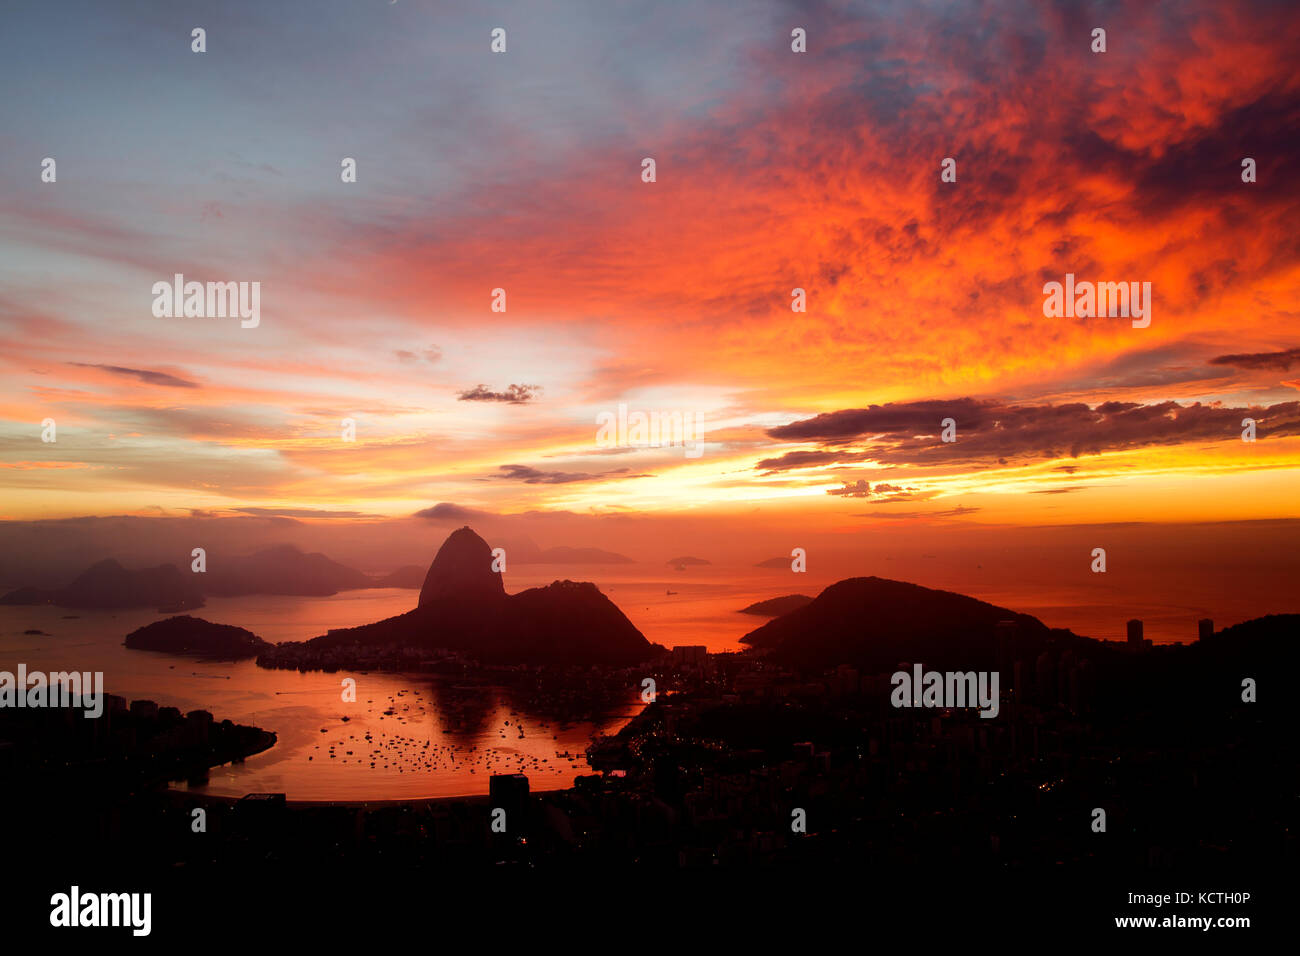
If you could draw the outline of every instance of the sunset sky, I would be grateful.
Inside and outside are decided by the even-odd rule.
[[[685,4],[351,2],[20,4],[0,31],[0,363],[0,520],[119,515],[406,518],[440,503],[474,513],[697,515],[745,522],[755,509],[826,530],[886,517],[891,525],[1221,521],[1300,518],[1300,178],[1300,8],[1293,3],[1152,5],[892,2],[730,4],[728,13]],[[261,325],[245,330],[235,318],[155,318],[151,286],[177,273],[196,281],[260,281]],[[1151,282],[1154,314],[1148,329],[1121,318],[1045,318],[1043,285],[1069,273],[1088,281]],[[701,416],[704,451],[598,446],[597,416],[628,409]],[[489,52],[492,28],[506,28],[507,53]],[[1090,52],[1092,28],[1107,29],[1107,53]],[[358,182],[341,182],[342,158],[357,159]],[[207,30],[207,53],[191,53],[192,28]],[[57,160],[57,183],[40,181],[43,158]],[[956,159],[957,182],[939,181],[943,158]],[[1242,442],[1242,418],[1257,419],[1258,441]],[[790,51],[795,27],[807,30],[807,54]],[[807,313],[791,312],[793,288],[807,290]],[[958,440],[940,442],[940,421],[954,418]],[[1244,157],[1257,161],[1257,183],[1241,182]],[[57,443],[41,442],[43,419],[57,421]],[[642,158],[655,158],[657,181],[642,182]],[[506,290],[507,312],[491,311],[494,288]],[[341,440],[342,419],[356,420],[356,442]]]

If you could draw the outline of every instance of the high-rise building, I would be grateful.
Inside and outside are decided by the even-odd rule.
[[[1139,647],[1143,646],[1143,622],[1139,619],[1132,619],[1127,622],[1127,642],[1130,647]]]
[[[1198,623],[1198,640],[1205,640],[1214,636],[1214,632],[1213,619],[1201,619]]]
[[[671,648],[671,659],[674,664],[700,665],[707,662],[708,656],[707,647],[702,645],[678,645]]]

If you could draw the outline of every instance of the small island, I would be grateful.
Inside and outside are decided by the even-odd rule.
[[[186,615],[182,615],[155,622],[140,628],[127,635],[123,645],[131,649],[161,651],[176,654],[195,655],[210,659],[233,660],[255,657],[274,646],[245,629],[231,625],[218,624]]]

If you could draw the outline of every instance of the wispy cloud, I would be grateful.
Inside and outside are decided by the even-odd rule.
[[[114,375],[134,378],[146,384],[169,387],[188,388],[196,388],[201,387],[196,383],[165,372],[97,363],[71,362],[70,366],[99,369]]]

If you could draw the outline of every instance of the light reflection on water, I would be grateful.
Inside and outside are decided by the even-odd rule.
[[[87,611],[44,607],[0,607],[0,669],[13,671],[21,661],[31,670],[103,671],[106,691],[131,699],[151,699],[164,706],[210,710],[216,718],[257,726],[278,734],[276,746],[241,763],[214,768],[204,791],[229,797],[257,791],[283,792],[300,800],[375,800],[486,794],[491,773],[525,772],[535,790],[568,787],[577,774],[589,772],[583,753],[595,732],[614,733],[639,706],[636,687],[628,687],[627,706],[598,724],[563,725],[540,715],[525,713],[509,688],[473,685],[434,676],[373,672],[306,673],[258,668],[253,661],[213,662],[122,647],[122,640],[131,630],[167,616],[149,610]],[[214,599],[194,615],[242,626],[273,642],[314,636],[328,629],[378,620],[409,609],[416,597],[412,590],[348,592],[328,598],[264,597]],[[341,683],[346,676],[357,680],[356,703],[343,703]],[[44,631],[48,636],[23,634],[28,628]]]

